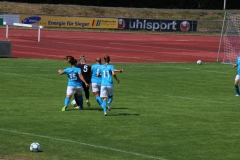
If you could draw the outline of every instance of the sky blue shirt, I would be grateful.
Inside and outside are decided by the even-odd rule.
[[[67,68],[62,71],[64,72],[62,73],[67,74],[68,78],[68,86],[82,86],[82,82],[81,79],[80,79],[78,74],[81,73],[81,69],[80,68],[72,67],[71,68]]]
[[[92,64],[91,70],[92,72],[91,83],[94,83],[101,84],[101,77],[98,77],[97,74],[98,70],[99,71],[101,64],[94,64],[93,66]]]
[[[102,86],[113,86],[112,75],[112,71],[114,71],[114,66],[109,64],[103,64],[105,65],[101,65],[101,68],[100,66],[99,72],[102,78],[101,85]]]
[[[238,65],[237,74],[240,75],[240,55],[238,58],[237,56],[236,64]]]

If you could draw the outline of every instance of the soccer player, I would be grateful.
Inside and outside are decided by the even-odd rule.
[[[100,97],[101,81],[101,76],[99,76],[98,78],[97,73],[101,65],[101,58],[97,58],[94,65],[92,65],[91,70],[92,74],[91,79],[92,91],[98,104],[101,106],[102,102],[102,99]]]
[[[240,69],[239,64],[240,66],[240,55],[238,58],[237,56],[236,62],[237,63],[233,65],[233,68],[238,67],[237,72],[237,74],[235,78],[234,84],[236,93],[236,96],[240,96],[238,84],[240,79]]]
[[[111,104],[113,100],[114,85],[112,80],[112,76],[116,79],[118,83],[120,82],[116,75],[114,70],[114,66],[110,64],[110,56],[106,55],[104,58],[105,64],[101,66],[97,72],[97,75],[102,77],[101,86],[100,97],[101,97],[103,101],[102,102],[102,107],[104,111],[104,115],[107,116],[107,106],[110,111],[111,109]],[[108,98],[108,103],[107,101]]]
[[[81,69],[74,66],[77,64],[77,60],[73,58],[71,58],[70,57],[69,62],[71,65],[72,66],[63,70],[58,70],[58,72],[60,75],[65,74],[67,74],[68,78],[68,84],[66,93],[66,97],[64,102],[64,106],[62,109],[62,111],[66,111],[67,108],[71,98],[74,93],[75,91],[78,97],[78,101],[80,106],[79,108],[84,110],[83,105],[82,90],[83,92],[82,86],[82,82],[87,86],[89,86],[89,84],[87,83],[82,75]]]
[[[82,70],[82,74],[87,83],[90,84],[91,82],[91,66],[86,63],[86,59],[84,55],[81,55],[80,59],[80,63],[75,66],[79,68]],[[85,94],[86,102],[88,106],[89,108],[91,104],[90,103],[89,99],[90,95],[89,90],[89,86],[83,86],[83,87]],[[76,99],[77,99],[77,95],[74,94],[74,97],[78,106],[79,106],[79,105]]]

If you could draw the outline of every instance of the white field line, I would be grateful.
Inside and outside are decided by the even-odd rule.
[[[166,95],[162,95],[165,96],[172,98],[187,99],[192,100],[196,100],[209,102],[213,103],[228,104],[238,105],[239,104],[233,103],[229,103],[217,101],[208,100],[204,99],[200,99],[189,97],[176,96]],[[16,76],[21,76],[30,78],[34,78],[44,80],[49,80],[56,81],[60,82],[65,83],[65,80],[59,80],[44,78],[39,77],[35,77],[19,74],[11,73],[7,72],[7,73],[0,71],[0,73]],[[211,71],[205,70],[201,70],[199,71],[210,72],[219,74],[228,74],[230,73],[224,72]],[[165,66],[157,66],[160,67],[169,67],[179,69],[184,69],[188,70],[192,68],[177,67]],[[153,94],[151,93],[144,93],[147,94]],[[192,69],[195,70],[199,70],[197,69]],[[132,91],[130,92],[134,92],[136,91]],[[150,65],[149,67],[151,67]],[[11,68],[13,68],[12,66]],[[58,74],[57,72],[56,74]],[[121,90],[120,88],[119,90]],[[123,91],[125,91],[124,89]]]
[[[140,153],[133,152],[121,150],[113,148],[102,146],[86,143],[82,142],[74,141],[73,140],[57,138],[48,136],[34,134],[23,132],[18,131],[14,130],[9,130],[0,128],[0,131],[10,132],[12,133],[25,135],[38,137],[43,138],[54,140],[66,142],[78,144],[91,147],[107,150],[109,150],[122,153],[127,154],[133,155],[141,157],[144,157],[152,159],[165,160],[165,159],[157,157],[145,155]]]
[[[31,78],[37,79],[46,80],[50,81],[49,80],[51,81],[58,82],[63,82],[63,80],[66,84],[66,80],[64,80],[52,79],[46,78],[36,77],[24,75],[20,74],[12,73],[7,72],[7,73],[1,71],[0,73],[3,73],[8,75],[17,76],[25,77],[29,78],[33,79]],[[57,72],[56,70],[56,73],[57,74],[60,74],[58,73]]]
[[[156,67],[161,68],[173,68],[186,70],[201,71],[213,73],[215,73],[220,74],[218,73],[223,74],[233,74],[230,72],[225,72],[215,71],[205,70],[193,68],[189,68],[188,66],[188,68],[182,67],[168,66],[164,66],[160,65],[158,66],[154,65],[155,69]],[[130,66],[132,67],[136,67],[134,68],[139,67],[145,67],[143,68],[150,67],[154,67],[152,65],[148,66],[142,66],[138,65],[140,66]],[[204,65],[206,64],[201,64]]]
[[[173,68],[187,70],[200,71],[213,73],[222,74],[233,74],[230,72],[221,72],[217,71],[205,70],[193,68],[178,67],[170,66],[165,66],[159,65],[161,66],[154,66],[155,67],[160,68]],[[12,67],[2,66],[1,69],[12,69],[17,68],[30,69],[27,67]],[[45,69],[42,67],[31,67],[31,69]],[[143,68],[149,67],[154,67],[149,65],[151,66],[130,66],[133,67],[145,67]],[[4,73],[7,74],[16,74],[14,73]],[[56,67],[56,72],[58,75],[57,70],[58,70]],[[51,68],[45,68],[49,70]],[[202,65],[204,65],[203,63]],[[23,74],[22,76],[24,76]],[[31,77],[30,75],[29,77]]]
[[[64,139],[56,138],[47,136],[31,134],[32,133],[18,132],[20,131],[10,130],[2,129],[0,128],[1,131],[11,132],[14,133],[28,135],[44,138],[52,139],[55,140],[62,141],[66,142],[79,144],[96,148],[102,148],[100,149],[110,150],[127,154],[130,154],[138,156],[145,157],[153,159],[165,160],[165,159],[157,157],[150,156],[134,152],[132,152],[110,148],[102,146],[99,146],[91,144],[80,142]],[[221,101],[215,101],[203,99],[199,99],[195,98],[187,97],[178,96],[164,95],[165,96],[172,98],[188,99],[193,100],[204,101],[213,103],[228,104],[232,104],[237,105],[233,103],[219,102]],[[10,74],[9,72],[4,74],[8,74],[18,76],[24,76],[30,78],[36,78],[38,77],[34,77],[23,75],[11,73]],[[178,67],[174,67],[174,68],[185,69],[190,69],[188,68]],[[43,78],[39,78],[42,79],[46,80],[50,80],[52,79]],[[218,73],[224,73],[225,75],[225,72],[215,72]],[[161,66],[164,67],[170,67],[168,66]],[[147,93],[150,94],[152,93]],[[3,71],[2,73],[4,73]]]
[[[239,105],[239,103],[229,103],[217,101],[203,99],[193,98],[188,97],[176,96],[166,95],[162,95],[165,96],[172,98],[186,99],[193,100],[202,101],[214,103],[224,104],[231,105]]]
[[[232,105],[239,105],[239,103],[230,103],[218,101],[210,100],[195,98],[189,97],[177,96],[167,95],[163,95],[152,93],[146,92],[143,94],[149,95],[164,96],[172,98],[176,98],[183,99],[192,100],[203,101],[213,103],[223,104]],[[132,91],[134,90],[129,91],[129,90],[126,92],[140,93],[137,91]],[[123,91],[127,91],[120,88],[117,90]]]

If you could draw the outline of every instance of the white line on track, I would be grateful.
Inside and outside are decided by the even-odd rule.
[[[154,53],[163,54],[161,53],[168,54],[175,54],[173,51],[169,51],[165,52],[161,51],[153,51],[147,50],[133,49],[121,48],[113,47],[99,46],[87,44],[79,44],[69,43],[65,43],[63,44],[73,45],[77,45],[91,47],[101,48],[108,49],[122,50],[129,51],[141,52],[148,53],[146,52],[150,53]],[[183,52],[181,52],[186,54],[184,55],[189,55],[189,52],[187,53]],[[178,53],[175,53],[178,55],[179,55],[179,51]],[[184,50],[186,51],[191,51],[189,50]],[[204,55],[205,57],[209,55]],[[211,52],[207,52],[205,53],[209,53]],[[195,50],[194,52],[196,52]]]
[[[148,46],[144,46],[144,44],[140,45],[136,44],[131,44],[117,43],[111,43],[109,44],[114,44],[128,46],[144,47],[151,48],[167,49],[176,50],[186,51],[197,52],[201,52],[199,53],[204,52],[205,52],[207,51],[202,51],[197,50],[185,49],[181,49],[166,47],[160,47]],[[208,51],[206,52],[208,53],[216,53],[214,52]]]
[[[131,51],[137,52],[148,53],[169,54],[175,54],[179,55],[179,52],[175,53],[173,52],[175,51],[169,51],[165,52],[160,50],[161,51],[140,50],[142,49],[132,49],[112,47],[101,46],[86,44],[67,43],[63,43],[64,45],[68,45],[83,46],[94,48],[112,49],[114,50]],[[74,52],[79,53],[79,51],[62,50],[46,48],[39,47],[35,47],[20,45],[14,45],[16,46],[30,48],[37,48],[43,50],[51,50],[65,52]],[[198,52],[195,50],[185,50],[183,49],[182,55],[189,55],[191,51],[192,52]],[[208,54],[212,52],[208,51],[210,52],[201,52],[202,54],[205,53],[205,54],[201,56],[206,57],[212,57]],[[160,60],[152,59],[147,59],[144,58],[145,60],[158,61]],[[143,58],[131,57],[130,58],[138,59],[142,59]],[[118,57],[122,57],[126,58],[126,56],[120,56]],[[177,49],[172,49],[175,50],[179,50]]]
[[[40,135],[34,134],[23,132],[18,131],[14,130],[9,130],[0,128],[0,131],[11,132],[11,133],[20,134],[31,136],[33,136],[43,138],[54,140],[66,142],[78,144],[86,146],[95,147],[93,148],[98,148],[106,150],[112,150],[110,151],[120,152],[125,154],[129,154],[142,157],[150,158],[152,159],[165,160],[165,159],[157,157],[151,156],[146,155],[134,152],[126,151],[113,148],[101,146],[87,143],[80,142],[72,140],[58,138],[47,136]]]
[[[146,58],[133,57],[127,56],[129,57],[124,56],[120,56],[112,54],[111,55],[112,57],[116,57],[128,59],[142,59],[150,61],[158,62],[161,60]],[[50,53],[45,54],[30,52],[16,52],[19,53],[29,54],[32,55],[30,54],[35,55],[45,56],[52,57],[61,57],[63,56],[54,55],[48,54]],[[79,51],[74,51],[64,50],[52,49],[48,48],[44,48],[44,49],[45,50],[57,51],[59,52],[74,53],[79,53]],[[42,49],[43,51],[43,48],[39,47],[32,47],[20,45],[14,45],[16,46],[28,48],[33,48]],[[91,52],[81,52],[82,53],[89,53],[87,54],[91,53]],[[144,50],[140,50],[138,51],[145,52]],[[123,48],[119,48],[117,49],[121,49],[125,50]],[[160,53],[160,52],[154,52],[156,53]],[[92,52],[93,53],[96,54],[95,52]],[[161,53],[165,53],[166,52],[162,52]],[[105,48],[107,47],[102,47]],[[100,45],[99,47],[101,47]],[[135,51],[137,51],[136,49]],[[149,52],[148,50],[147,52]]]

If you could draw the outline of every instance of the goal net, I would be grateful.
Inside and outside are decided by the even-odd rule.
[[[240,56],[240,16],[239,14],[227,13],[226,12],[223,24],[222,34],[222,39],[224,44],[223,57],[223,63],[235,63],[237,57]]]

